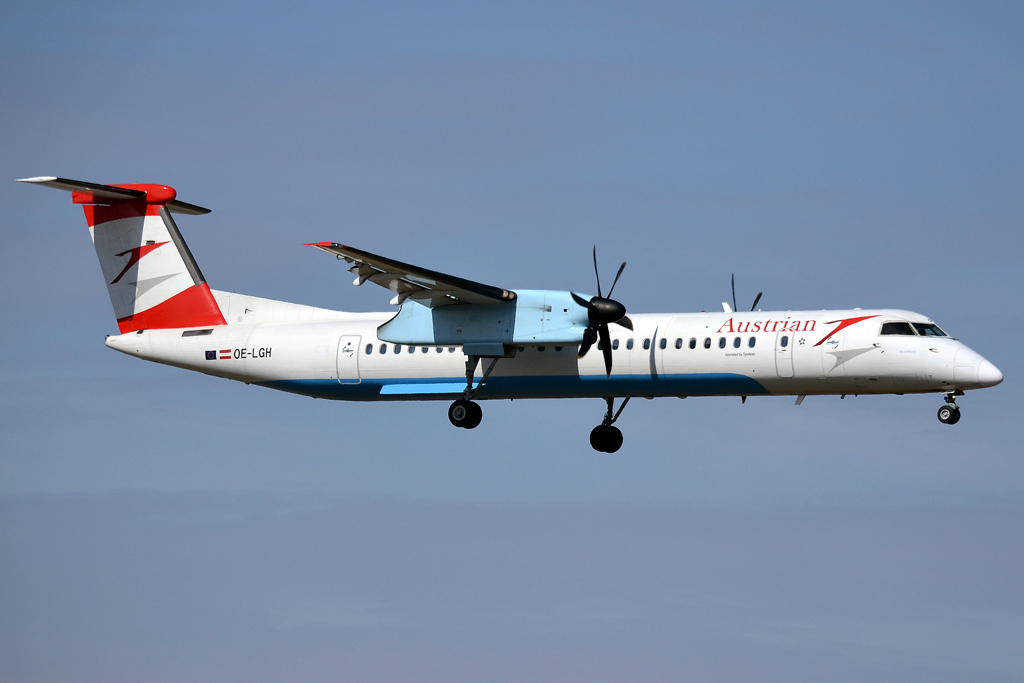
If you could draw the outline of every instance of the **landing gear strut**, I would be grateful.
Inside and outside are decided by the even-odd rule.
[[[468,356],[466,363],[466,369],[467,385],[462,399],[457,400],[450,405],[448,412],[449,420],[454,426],[467,429],[472,429],[478,426],[482,419],[482,408],[472,400],[486,381],[498,361],[497,357],[492,358],[481,379],[474,389],[473,384],[473,377],[480,358],[479,356]]]
[[[628,402],[630,397],[625,398],[617,411],[613,415],[614,397],[606,397],[607,411],[601,425],[594,428],[590,435],[590,443],[595,450],[600,452],[613,453],[619,450],[623,442],[623,436],[620,430],[612,425],[617,420]]]
[[[955,424],[959,421],[961,416],[959,407],[955,403],[955,393],[948,393],[944,396],[946,404],[939,409],[937,415],[940,422],[951,425]]]

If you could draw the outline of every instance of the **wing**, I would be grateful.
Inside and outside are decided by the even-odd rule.
[[[353,264],[348,270],[357,276],[353,283],[358,286],[369,280],[395,293],[395,297],[391,301],[391,305],[401,305],[407,298],[429,307],[434,307],[459,303],[484,305],[510,302],[516,299],[515,292],[471,281],[403,263],[336,243],[322,242],[306,244]]]

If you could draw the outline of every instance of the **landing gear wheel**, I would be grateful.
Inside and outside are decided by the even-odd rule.
[[[467,429],[474,429],[481,423],[482,417],[482,409],[478,403],[470,402],[471,414],[470,422],[464,427]]]
[[[617,451],[621,448],[623,441],[623,436],[620,430],[614,426],[601,424],[593,429],[590,436],[590,442],[593,448],[600,452],[613,453]]]
[[[959,408],[951,405],[946,405],[939,408],[937,415],[940,422],[951,425],[959,422],[961,416]]]
[[[459,399],[452,403],[448,411],[448,416],[450,421],[454,426],[467,429],[472,429],[479,425],[482,419],[482,410],[478,404],[463,399]]]

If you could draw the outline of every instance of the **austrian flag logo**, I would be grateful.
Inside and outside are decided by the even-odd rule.
[[[219,352],[215,350],[206,350],[205,355],[206,360],[220,360],[231,359],[232,355],[230,348],[229,349],[221,350]]]

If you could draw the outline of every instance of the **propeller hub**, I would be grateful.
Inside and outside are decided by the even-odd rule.
[[[626,314],[626,308],[619,302],[612,299],[600,297],[592,297],[589,303],[588,310],[588,315],[591,322],[595,324],[608,324],[617,322],[623,318]]]

